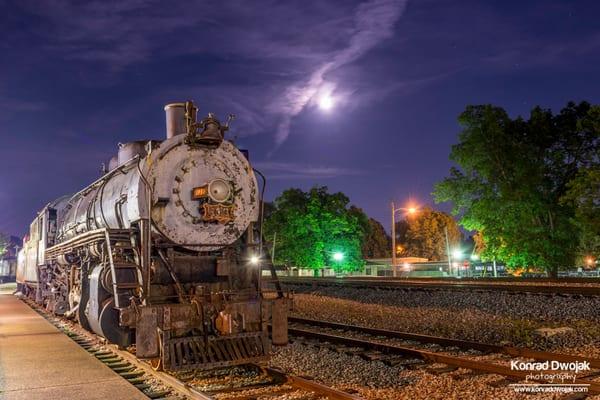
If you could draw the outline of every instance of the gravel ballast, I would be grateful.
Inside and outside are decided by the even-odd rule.
[[[324,287],[316,289],[296,285],[287,289],[294,289],[294,314],[303,317],[327,320],[343,323],[456,338],[498,344],[507,344],[580,355],[586,357],[600,358],[600,298],[586,297],[523,295],[496,292],[434,291],[406,291]],[[524,394],[515,392],[501,376],[485,374],[478,375],[463,369],[437,375],[422,369],[408,369],[401,366],[390,367],[380,362],[367,361],[357,356],[342,354],[326,349],[295,343],[276,350],[272,363],[292,373],[309,375],[322,382],[344,390],[353,390],[366,399],[478,399],[558,399],[565,394]],[[542,332],[559,332],[559,334],[546,336],[535,331],[541,328],[556,328],[560,327],[571,329],[542,330]],[[600,399],[600,396],[589,396],[588,399]]]
[[[600,356],[600,297],[577,298],[573,297],[529,295],[492,292],[476,293],[449,291],[437,291],[433,292],[360,289],[323,287],[317,290],[300,286],[294,286],[294,311],[300,316],[379,328],[404,331],[498,344],[509,344],[548,350],[585,348],[595,350],[595,358]],[[556,330],[564,333],[555,335],[544,335],[537,329],[567,327],[572,329]]]
[[[509,400],[540,399],[557,399],[556,394],[525,394],[517,393],[502,376],[487,374],[480,375],[464,369],[441,374],[433,374],[424,369],[405,369],[401,367],[390,367],[380,362],[368,362],[357,356],[352,356],[326,349],[309,346],[296,342],[287,346],[275,348],[270,365],[281,369],[288,373],[306,376],[341,390],[356,394],[367,400],[386,400],[405,399],[409,400],[458,399],[472,400],[503,399]],[[426,366],[431,368],[444,367],[440,363]],[[587,399],[599,400],[600,396],[591,396]]]

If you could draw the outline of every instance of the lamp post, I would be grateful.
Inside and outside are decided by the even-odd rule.
[[[413,214],[418,210],[414,207],[402,208],[396,208],[394,203],[392,200],[391,204],[392,220],[392,266],[393,276],[395,277],[397,276],[396,263],[397,265],[396,252],[396,243],[395,222],[395,216],[396,212],[404,210],[408,214]]]

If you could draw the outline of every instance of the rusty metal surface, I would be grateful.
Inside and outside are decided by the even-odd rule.
[[[272,368],[267,368],[265,369],[270,375],[279,376],[287,381],[293,387],[313,392],[320,395],[326,396],[331,400],[363,400],[362,397],[344,392],[311,380],[297,376],[284,374],[283,372]]]
[[[165,369],[172,371],[193,368],[202,370],[266,361],[268,357],[268,346],[266,346],[267,339],[262,332],[247,333],[227,336],[205,338],[201,336],[167,339],[163,345],[163,364]]]
[[[149,166],[147,176],[149,181],[154,182],[152,218],[158,230],[170,241],[181,244],[203,244],[212,246],[201,248],[205,250],[214,250],[232,243],[239,238],[251,222],[258,221],[258,195],[256,178],[247,160],[235,146],[224,140],[218,148],[202,147],[191,148],[184,143],[185,135],[178,135],[165,141],[158,150],[153,153],[148,161]],[[233,193],[232,206],[233,220],[228,219],[227,223],[210,222],[204,220],[200,202],[192,197],[193,189],[208,184],[215,180],[222,180],[232,185]],[[193,245],[186,248],[197,249]]]
[[[272,311],[271,332],[273,345],[278,346],[286,345],[288,342],[288,310],[290,306],[290,301],[286,298],[278,298],[273,301],[272,306]]]

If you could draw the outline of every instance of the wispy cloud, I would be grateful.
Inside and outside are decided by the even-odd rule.
[[[281,114],[281,120],[276,131],[276,144],[281,145],[289,135],[292,118],[299,114],[307,105],[314,104],[319,96],[332,96],[337,86],[335,82],[326,82],[326,74],[352,62],[361,57],[383,40],[393,35],[393,28],[395,23],[401,15],[406,5],[406,1],[400,0],[370,0],[357,7],[354,16],[354,31],[346,47],[332,54],[330,58],[322,62],[312,73],[307,81],[296,82],[287,88],[282,98],[277,98],[275,102],[271,105],[271,109],[277,111]]]
[[[4,96],[0,93],[0,121],[14,116],[14,113],[21,112],[35,112],[43,110],[47,108],[47,104],[39,101],[31,100],[24,100],[11,97]]]
[[[366,0],[361,3],[309,0],[302,2],[280,2],[276,0],[262,0],[259,6],[243,2],[174,3],[167,7],[147,0],[124,0],[117,3],[94,0],[85,2],[57,1],[40,2],[24,0],[17,6],[35,16],[40,23],[29,25],[23,34],[42,38],[38,47],[49,56],[68,61],[67,67],[75,68],[75,79],[81,79],[86,86],[98,87],[116,85],[127,74],[144,65],[167,60],[175,64],[185,57],[209,57],[222,65],[221,74],[227,76],[246,76],[248,80],[234,82],[214,81],[207,85],[207,79],[195,78],[185,83],[175,75],[171,86],[179,88],[179,96],[200,93],[204,104],[217,104],[225,113],[234,112],[239,120],[233,127],[242,136],[258,133],[275,133],[276,146],[281,145],[289,136],[292,119],[324,94],[335,96],[338,104],[346,102],[349,107],[359,104],[362,94],[367,94],[373,89],[368,74],[349,82],[341,82],[332,76],[353,64],[384,40],[393,36],[395,24],[404,11],[407,0]],[[84,69],[76,66],[86,64]]]
[[[261,171],[268,174],[269,179],[326,179],[344,176],[358,176],[365,175],[365,171],[357,169],[333,166],[311,165],[298,163],[278,162],[255,162],[254,167]]]

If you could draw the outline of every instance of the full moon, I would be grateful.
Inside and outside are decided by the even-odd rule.
[[[328,110],[332,108],[334,104],[333,98],[328,95],[323,95],[319,100],[319,107],[323,110]]]

